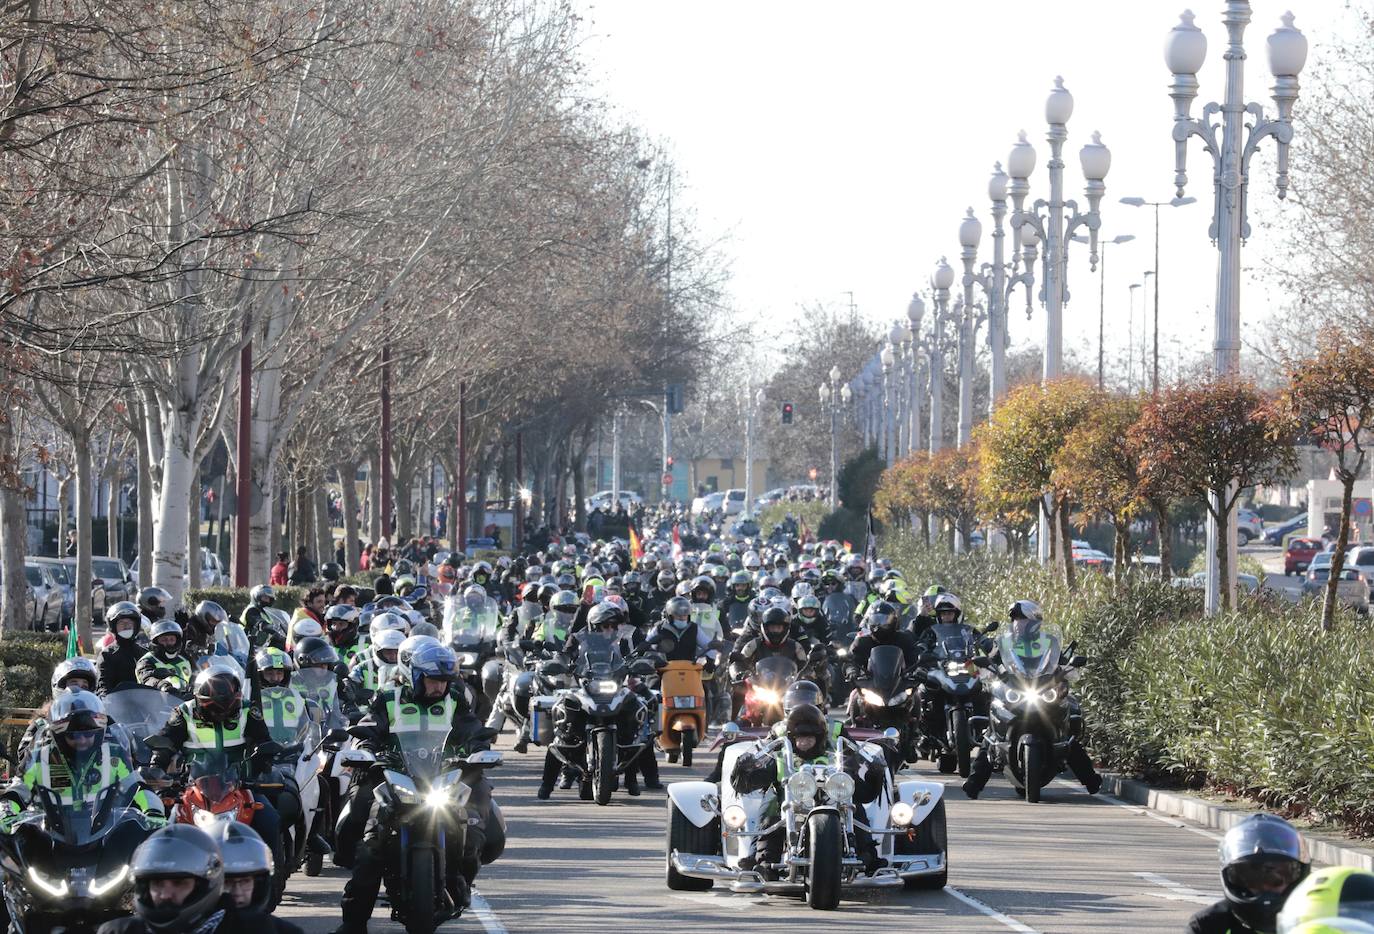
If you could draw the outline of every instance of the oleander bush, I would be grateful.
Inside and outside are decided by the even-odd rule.
[[[1014,598],[1034,598],[1090,661],[1075,689],[1082,703],[1089,748],[1100,765],[1153,781],[1242,795],[1278,812],[1323,822],[1336,822],[1357,835],[1374,835],[1374,688],[1367,673],[1374,670],[1374,646],[1368,622],[1348,613],[1339,614],[1333,629],[1322,631],[1319,604],[1243,596],[1234,612],[1205,618],[1199,592],[1132,575],[1119,588],[1103,575],[1082,574],[1074,591],[1067,591],[1050,570],[1028,560],[988,554],[952,555],[922,547],[911,535],[892,535],[883,548],[918,591],[935,582],[959,594],[968,619],[975,625],[1002,619]]]

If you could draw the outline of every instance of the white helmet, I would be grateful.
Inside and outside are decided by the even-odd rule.
[[[408,617],[394,611],[388,611],[376,615],[372,618],[369,632],[371,639],[375,643],[379,634],[386,631],[397,631],[403,635],[409,632],[410,624]]]
[[[296,620],[291,624],[290,639],[293,645],[307,638],[324,636],[324,630],[319,622],[309,617],[303,617]]]

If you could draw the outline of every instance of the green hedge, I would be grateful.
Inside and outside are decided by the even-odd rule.
[[[201,601],[209,600],[219,604],[229,615],[232,619],[239,619],[244,609],[249,605],[251,588],[217,587],[188,590],[183,601],[188,608],[192,608]],[[273,605],[290,613],[300,606],[306,592],[305,588],[285,586],[274,586],[275,601]]]
[[[1039,565],[984,553],[954,556],[924,549],[907,535],[886,539],[884,550],[919,588],[937,582],[960,594],[968,618],[975,624],[1004,619],[1012,599],[1034,598],[1090,661],[1075,689],[1082,703],[1089,748],[1099,762],[1157,783],[1207,788],[1248,797],[1269,808],[1321,822],[1334,822],[1359,835],[1374,834],[1374,691],[1366,674],[1374,668],[1374,647],[1369,624],[1342,610],[1332,631],[1321,630],[1318,604],[1243,598],[1234,612],[1209,618],[1201,614],[1201,593],[1135,577],[1116,590],[1105,575],[1080,574],[1078,587],[1070,593]]]
[[[50,697],[50,685],[53,669],[65,658],[66,640],[61,633],[18,631],[4,634],[0,642],[0,703],[5,710],[39,707]]]

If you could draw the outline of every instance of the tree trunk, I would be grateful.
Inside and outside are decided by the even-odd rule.
[[[65,557],[67,548],[68,516],[72,476],[69,472],[58,480],[57,493],[57,508],[55,522],[55,554],[59,557]]]
[[[323,473],[313,495],[315,535],[314,547],[318,552],[317,569],[334,560],[333,535],[328,506],[328,496]]]
[[[1114,554],[1113,577],[1115,585],[1119,588],[1123,582],[1128,556],[1129,525],[1125,520],[1114,521]]]
[[[3,579],[3,587],[0,591],[0,633],[29,629],[33,624],[31,618],[32,600],[24,569],[24,557],[28,550],[25,499],[21,491],[6,484],[0,486],[0,575]],[[12,422],[7,419],[0,419],[0,451],[13,451]]]
[[[202,566],[201,547],[201,495],[200,472],[198,467],[192,470],[192,481],[190,485],[188,501],[188,539],[187,543],[188,589],[201,589],[204,585],[201,570]]]
[[[486,458],[480,458],[474,478],[474,489],[476,494],[473,501],[470,505],[472,517],[470,524],[476,535],[482,535],[486,524],[486,493],[489,477],[489,466]]]
[[[402,453],[398,448],[393,459],[394,472],[392,497],[396,514],[395,533],[396,543],[406,542],[414,536],[414,515],[412,507],[412,494],[415,483],[415,460],[409,451]]]
[[[276,519],[280,501],[276,479],[276,464],[272,463],[254,464],[252,477],[254,487],[261,490],[261,508],[250,512],[248,535],[248,582],[267,580],[276,554],[280,549],[281,527]]]
[[[92,548],[92,489],[93,469],[89,437],[85,432],[77,432],[72,436],[75,462],[75,475],[74,484],[77,542],[74,617],[73,623],[76,627],[81,646],[89,649],[92,645],[93,586],[91,552]]]
[[[1063,575],[1065,584],[1068,589],[1073,590],[1075,583],[1075,568],[1072,551],[1072,533],[1070,523],[1070,503],[1068,497],[1059,497],[1057,508],[1060,536],[1059,547],[1063,563]]]
[[[1172,560],[1173,528],[1169,520],[1167,503],[1155,504],[1156,523],[1162,579],[1167,582],[1172,578]]]
[[[121,525],[121,518],[119,514],[120,495],[122,476],[118,471],[112,471],[107,474],[108,485],[106,507],[108,519],[107,524],[106,554],[112,557],[121,557],[119,550],[119,532]]]
[[[371,460],[369,467],[368,480],[369,517],[370,539],[374,546],[383,539],[382,527],[380,480],[380,454]]]
[[[1228,489],[1224,487],[1219,490],[1214,490],[1215,501],[1222,506],[1220,513],[1214,517],[1217,523],[1216,552],[1218,563],[1220,606],[1222,613],[1232,610],[1231,591],[1229,586],[1230,572],[1228,549],[1228,526],[1231,509],[1226,506]]]
[[[1324,591],[1321,625],[1323,630],[1332,629],[1336,609],[1339,578],[1344,565],[1344,555],[1349,542],[1350,525],[1353,497],[1353,490],[1357,475],[1355,471],[1337,471],[1342,483],[1342,503],[1336,547],[1333,553],[1327,582]]]
[[[189,526],[188,505],[195,467],[191,454],[192,440],[189,436],[189,426],[180,420],[164,426],[165,446],[161,471],[162,477],[156,505],[157,519],[154,531],[152,584],[168,591],[174,606],[180,606],[186,583],[182,565],[188,560],[187,546]]]
[[[357,469],[355,463],[344,463],[336,468],[341,479],[342,507],[344,518],[345,573],[356,573],[359,569],[360,556],[358,547],[359,525],[357,512],[358,501],[355,483]]]
[[[140,588],[151,586],[153,578],[154,513],[152,467],[148,437],[144,431],[136,431],[137,467],[137,540],[136,547],[139,570],[137,583]]]

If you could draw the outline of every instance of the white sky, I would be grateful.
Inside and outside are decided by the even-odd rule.
[[[1044,100],[1058,74],[1076,99],[1065,152],[1065,193],[1086,208],[1077,151],[1099,129],[1113,156],[1102,208],[1104,237],[1132,233],[1136,241],[1110,249],[1107,284],[1107,355],[1126,346],[1129,286],[1153,263],[1153,210],[1119,205],[1122,195],[1167,201],[1173,193],[1172,105],[1161,47],[1184,2],[1192,2],[1209,45],[1195,110],[1223,96],[1221,0],[976,0],[972,2],[800,2],[796,0],[580,0],[586,18],[584,52],[594,87],[632,121],[668,145],[678,167],[678,198],[707,235],[724,235],[733,270],[731,290],[738,311],[759,321],[759,332],[781,336],[800,304],[846,301],[850,289],[864,315],[887,322],[903,314],[913,289],[926,287],[932,267],[943,254],[959,272],[957,229],[966,207],[973,206],[985,224],[979,262],[990,261],[992,231],[985,185],[994,161],[1002,161],[1023,128],[1039,155],[1030,200],[1048,195]],[[1195,138],[1189,148],[1190,207],[1161,209],[1161,346],[1174,338],[1193,351],[1210,353],[1217,255],[1206,235],[1211,213],[1211,160]],[[1291,5],[1312,46],[1309,67],[1327,36],[1346,27],[1342,0],[1256,0],[1247,38],[1247,98],[1272,106],[1264,41]],[[1254,280],[1275,220],[1284,216],[1274,196],[1274,145],[1267,141],[1251,164],[1251,220],[1255,232],[1245,254],[1242,323],[1265,317],[1274,298]],[[1070,303],[1065,312],[1066,347],[1080,346],[1084,359],[1097,356],[1098,279],[1088,271],[1086,245],[1070,250]],[[1019,291],[1009,320],[1013,345],[1043,340],[1043,308],[1028,323]]]

